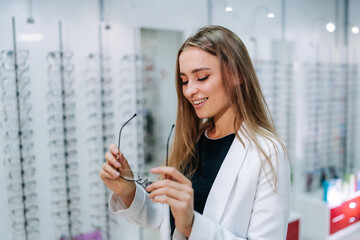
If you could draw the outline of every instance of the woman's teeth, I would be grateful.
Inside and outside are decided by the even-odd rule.
[[[208,98],[204,98],[204,99],[196,101],[194,101],[194,104],[197,105],[202,103],[206,101]]]

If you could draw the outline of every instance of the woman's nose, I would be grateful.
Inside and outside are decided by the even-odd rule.
[[[189,98],[193,96],[198,93],[198,89],[196,85],[196,84],[190,82],[192,81],[189,81],[186,87],[186,92],[185,90],[186,97],[190,97]]]

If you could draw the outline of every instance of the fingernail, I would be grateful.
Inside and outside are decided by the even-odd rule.
[[[120,176],[119,172],[118,172],[114,170],[114,174],[117,176]]]
[[[119,159],[121,157],[118,155],[116,155],[116,159]]]
[[[117,149],[116,148],[114,152],[116,153],[114,154],[119,154],[119,150]]]

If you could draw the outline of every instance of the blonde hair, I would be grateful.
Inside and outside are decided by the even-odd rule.
[[[196,154],[196,143],[205,129],[210,129],[214,128],[214,122],[212,118],[205,120],[198,118],[194,109],[190,102],[184,96],[182,90],[182,82],[180,76],[179,58],[182,52],[188,47],[196,47],[208,53],[217,57],[220,65],[221,75],[222,80],[226,94],[230,103],[233,107],[235,112],[234,131],[240,142],[245,146],[244,142],[239,136],[238,131],[250,141],[254,143],[259,151],[265,158],[270,166],[273,177],[275,187],[276,187],[277,179],[274,167],[270,160],[270,157],[262,147],[256,136],[262,136],[269,140],[278,152],[277,143],[280,144],[286,153],[286,148],[276,133],[272,118],[262,93],[252,62],[245,46],[239,37],[230,30],[220,26],[207,26],[202,28],[196,33],[185,41],[178,52],[176,63],[176,87],[178,102],[174,142],[170,153],[169,164],[182,172],[186,176],[191,177],[197,169],[198,161]],[[243,122],[246,124],[246,128],[239,128]]]

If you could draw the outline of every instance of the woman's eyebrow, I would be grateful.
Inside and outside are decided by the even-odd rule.
[[[210,70],[210,68],[206,67],[199,67],[201,68],[197,68],[193,70],[192,69],[192,73],[196,73],[197,72],[206,70]]]
[[[194,73],[206,70],[211,70],[211,68],[207,67],[198,67],[200,68],[196,68],[191,71],[191,73]],[[186,74],[182,72],[180,72],[179,75],[184,76],[186,76]]]

